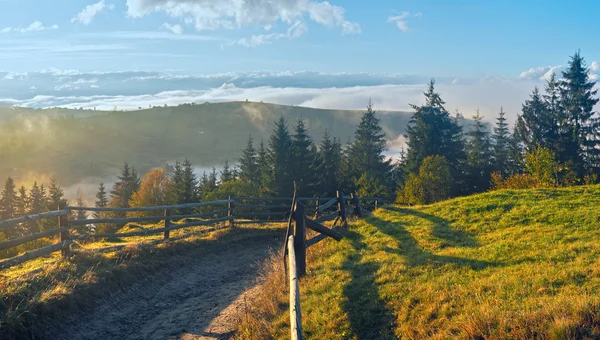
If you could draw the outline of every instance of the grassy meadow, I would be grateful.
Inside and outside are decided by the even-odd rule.
[[[309,249],[308,274],[301,282],[301,298],[305,336],[309,339],[420,339],[424,338],[443,339],[592,339],[600,336],[600,185],[569,188],[499,191],[450,200],[431,205],[410,207],[388,206],[378,210],[370,217],[350,224],[341,243],[327,240]],[[263,296],[258,297],[254,308],[239,327],[241,338],[283,338],[289,336],[289,317],[287,309],[287,281],[279,272],[266,282]],[[266,266],[279,266],[277,260]]]

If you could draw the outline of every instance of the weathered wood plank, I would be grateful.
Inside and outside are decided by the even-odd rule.
[[[8,227],[13,226],[17,224],[30,221],[34,221],[47,218],[53,217],[57,217],[63,215],[69,214],[69,211],[65,209],[66,210],[60,210],[37,214],[26,216],[16,218],[2,221],[0,221],[0,230],[4,229]]]
[[[297,201],[294,213],[294,234],[295,243],[294,245],[296,254],[297,268],[299,277],[303,277],[306,273],[306,249],[305,245],[306,237],[306,225],[305,220],[309,220],[305,216],[305,208],[303,204]]]
[[[314,220],[314,222],[319,223],[326,222],[324,221],[329,221],[334,219],[340,215],[338,211],[336,211],[326,215],[322,216]]]
[[[233,219],[235,217],[231,216],[226,216],[228,217],[224,217],[210,220],[202,221],[196,221],[190,222],[183,224],[175,224],[171,225],[170,230],[174,230],[184,228],[190,227],[197,226],[211,225],[216,223],[229,221]]]
[[[302,330],[302,319],[300,302],[299,283],[299,279],[296,256],[294,248],[295,240],[293,235],[290,235],[287,242],[288,253],[289,281],[289,292],[290,290],[289,300],[291,340],[299,340],[303,339]]]
[[[106,207],[102,208],[92,207],[74,207],[70,206],[66,208],[69,210],[78,211],[78,210],[89,211],[108,211],[123,212],[144,211],[148,211],[170,209],[192,208],[197,207],[202,207],[216,205],[224,205],[232,202],[232,200],[221,200],[219,201],[204,202],[196,203],[192,203],[173,205],[168,205],[148,207],[124,208],[114,208]]]
[[[146,217],[117,218],[88,219],[86,220],[78,220],[70,221],[70,225],[85,225],[89,224],[112,223],[123,224],[135,222],[142,222],[161,221],[165,220],[165,216],[150,216]],[[169,218],[172,220],[177,220],[187,218],[198,218],[226,213],[230,210],[227,208],[204,213],[197,214],[177,215],[171,215]]]
[[[265,212],[245,213],[240,213],[236,214],[236,217],[241,218],[248,217],[252,217],[257,216],[255,217],[266,216],[280,216],[284,215],[288,213],[287,211],[282,211],[284,212]]]
[[[282,204],[278,205],[271,205],[251,204],[235,204],[236,207],[245,208],[255,208],[274,209],[289,209],[290,205],[286,205]]]
[[[5,269],[25,262],[33,259],[48,255],[55,252],[68,248],[70,246],[71,240],[66,240],[68,241],[61,242],[32,251],[23,254],[0,262],[0,269]]]
[[[337,198],[333,198],[326,203],[320,206],[319,205],[318,211],[320,212],[324,212],[324,211],[332,206],[338,202]]]
[[[167,230],[164,228],[159,228],[157,229],[151,229],[139,231],[123,233],[109,233],[95,234],[75,235],[71,235],[71,239],[87,239],[108,238],[132,237],[137,236],[145,236],[155,234],[159,234],[164,232]]]
[[[236,221],[236,224],[255,224],[274,223],[285,223],[289,221],[287,220],[247,220],[239,221],[240,220]]]
[[[7,241],[0,243],[0,250],[12,248],[23,244],[32,241],[42,238],[57,234],[67,230],[67,228],[59,228],[50,230],[22,237]]]
[[[321,233],[333,238],[337,241],[340,241],[343,237],[343,235],[316,222],[307,218],[305,219],[306,225],[307,227],[313,230]]]

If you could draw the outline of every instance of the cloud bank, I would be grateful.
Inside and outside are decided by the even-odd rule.
[[[82,10],[74,17],[71,20],[72,24],[78,22],[84,25],[89,25],[94,19],[98,15],[107,10],[112,10],[116,7],[112,4],[106,4],[104,0],[98,2],[87,6]]]

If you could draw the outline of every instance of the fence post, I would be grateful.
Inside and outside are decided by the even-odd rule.
[[[319,216],[319,206],[320,201],[318,197],[316,199],[315,208],[315,212],[314,219],[318,218]]]
[[[354,193],[351,195],[353,203],[354,214],[360,218],[364,217],[363,216],[362,211],[360,204],[360,202],[358,196]]]
[[[69,226],[68,218],[68,214],[64,215],[59,216],[58,225],[59,228],[68,228]],[[60,233],[60,242],[62,242],[66,241],[70,239],[70,236],[69,229],[66,230]],[[64,248],[61,250],[63,258],[68,259],[70,255],[70,246],[66,248]]]
[[[228,202],[228,217],[232,217],[233,218],[229,221],[229,225],[232,229],[234,226],[234,206],[233,202]],[[231,195],[230,197],[229,195],[229,200],[231,201],[232,199]]]
[[[303,277],[306,273],[306,252],[305,243],[306,239],[305,234],[305,208],[303,204],[297,201],[294,213],[294,217],[295,222],[294,227],[294,248],[296,256],[297,266],[297,273],[299,277]]]
[[[164,235],[164,240],[168,240],[170,236],[170,220],[169,216],[171,215],[171,211],[169,209],[165,209],[164,212],[164,218],[165,216],[164,223],[164,230],[165,228]]]
[[[343,192],[339,191],[337,191],[338,205],[338,210],[340,214],[340,217],[344,224],[346,223],[346,211],[345,200]]]
[[[376,199],[375,202],[375,210],[379,209],[378,208],[378,199]]]

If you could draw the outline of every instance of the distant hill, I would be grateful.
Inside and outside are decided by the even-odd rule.
[[[250,134],[258,142],[262,139],[267,142],[274,121],[283,115],[287,119],[291,130],[298,118],[304,119],[315,141],[319,143],[326,128],[344,143],[351,138],[364,111],[329,110],[251,102],[229,102],[223,103],[186,104],[175,107],[157,107],[143,110],[118,112],[85,110],[0,108],[0,180],[12,175],[19,181],[45,180],[46,176],[54,173],[65,187],[77,183],[86,178],[99,178],[116,175],[119,168],[126,160],[143,171],[177,160],[188,158],[196,166],[205,168],[222,165],[225,160],[235,163]],[[412,114],[407,112],[392,112],[380,111],[379,115],[387,140],[394,141],[403,133]]]

